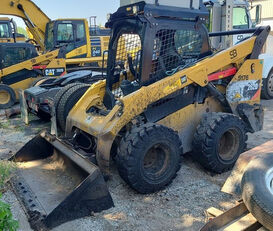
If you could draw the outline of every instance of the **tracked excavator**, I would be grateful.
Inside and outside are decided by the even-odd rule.
[[[16,44],[0,44],[2,60],[0,79],[0,108],[4,109],[13,105],[18,99],[19,89],[23,90],[30,87],[34,80],[40,77],[58,77],[66,71],[69,72],[78,70],[93,69],[101,69],[106,58],[106,54],[105,50],[108,48],[109,34],[100,35],[94,34],[90,36],[90,29],[86,19],[66,19],[50,20],[48,16],[37,6],[32,1],[28,0],[15,1],[9,0],[2,0],[1,5],[0,14],[13,15],[23,19],[29,31],[33,36],[32,43],[35,43],[43,53],[41,54],[35,51],[35,45],[24,43]],[[63,49],[62,55],[53,56],[56,60],[52,61],[52,50]],[[63,64],[62,60],[58,60],[57,57],[64,59],[65,63]],[[35,62],[39,59],[39,63]],[[47,58],[50,57],[50,62]]]
[[[66,120],[65,136],[59,137],[43,131],[19,150],[11,159],[18,164],[18,171],[12,184],[26,208],[32,225],[36,229],[44,225],[51,228],[67,221],[89,215],[92,211],[96,212],[113,207],[113,202],[104,180],[110,176],[110,159],[114,160],[121,178],[135,190],[143,194],[156,192],[170,185],[181,165],[180,156],[192,150],[195,161],[212,172],[221,173],[231,169],[239,156],[246,147],[247,133],[261,130],[263,123],[263,109],[260,102],[263,60],[257,59],[270,31],[270,27],[262,27],[247,31],[253,35],[238,44],[220,52],[212,54],[208,32],[205,26],[208,19],[208,11],[201,1],[150,1],[121,1],[121,6],[110,18],[106,25],[112,32],[109,48],[106,79],[94,83],[79,100],[73,102],[72,94],[80,91],[83,86],[76,86],[60,98],[60,104],[64,105],[67,100],[74,105]]]

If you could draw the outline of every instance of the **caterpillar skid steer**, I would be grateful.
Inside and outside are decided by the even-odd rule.
[[[180,155],[192,151],[194,159],[207,169],[214,172],[221,173],[231,168],[246,145],[247,133],[261,130],[263,123],[263,110],[260,104],[261,83],[263,62],[258,56],[270,31],[269,27],[258,28],[251,37],[228,49],[212,55],[209,43],[209,36],[205,25],[208,13],[202,2],[189,0],[188,5],[183,1],[164,1],[156,1],[156,5],[144,2],[129,1],[134,4],[122,6],[110,18],[106,25],[112,32],[109,47],[106,79],[94,83],[76,103],[68,115],[66,123],[66,134],[61,139],[46,132],[40,133],[13,156],[12,160],[18,163],[18,181],[14,183],[34,223],[42,220],[47,227],[53,227],[63,222],[111,207],[112,201],[102,176],[110,176],[109,166],[111,158],[115,161],[120,175],[133,189],[140,193],[152,193],[162,189],[171,183],[180,167]],[[38,205],[32,204],[35,198],[43,210],[37,209]],[[64,102],[69,98],[66,94],[61,100]]]
[[[41,80],[41,77],[60,77],[66,73],[65,54],[63,48],[48,52],[46,54],[38,55],[37,51],[33,45],[25,43],[0,43],[0,61],[1,59],[0,68],[0,109],[5,109],[10,107],[14,105],[19,99],[19,91],[29,88],[35,81]]]

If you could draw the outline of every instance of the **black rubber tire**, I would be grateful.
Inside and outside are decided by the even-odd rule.
[[[251,213],[258,221],[260,223],[266,228],[273,231],[273,181],[271,178],[273,175],[273,153],[268,154],[262,155],[253,160],[249,163],[245,172],[243,176],[241,184],[243,201],[248,209]],[[269,172],[272,174],[270,178],[272,180],[271,183],[272,191],[269,190],[269,186],[265,182]]]
[[[54,98],[55,111],[56,109],[56,112],[59,104],[59,102],[60,100],[63,95],[71,88],[78,85],[82,84],[84,83],[76,82],[74,83],[72,83],[65,86],[58,92]],[[87,83],[84,84],[92,84],[98,81],[103,79],[102,76],[98,75],[100,76],[95,76],[91,78],[91,80]]]
[[[73,84],[69,84],[59,90],[57,94],[55,95],[54,100],[55,111],[57,112],[60,100],[65,93],[71,88],[75,86],[82,84],[80,83],[71,83]],[[58,124],[58,119],[57,122]]]
[[[79,100],[84,94],[90,86],[89,84],[79,84],[77,85],[72,87],[65,92],[60,98],[58,106],[56,110],[56,115],[57,121],[59,128],[63,131],[65,131],[66,121],[66,119],[70,111],[73,107]]]
[[[225,172],[229,170],[233,167],[237,160],[239,156],[246,148],[246,144],[247,138],[245,125],[241,118],[235,115],[227,113],[206,113],[203,117],[194,135],[193,142],[193,158],[198,162],[205,168],[215,173],[221,173]],[[225,153],[226,151],[225,145],[233,147],[230,152]],[[223,158],[223,155],[228,155],[230,158]],[[230,138],[234,138],[231,145],[229,142],[232,139]],[[220,146],[221,141],[224,141],[222,146]],[[222,154],[220,150],[218,150],[222,148]]]
[[[263,79],[263,84],[262,89],[261,96],[263,99],[267,99],[268,100],[273,99],[273,93],[271,93],[270,93],[268,89],[268,85],[273,81],[272,76],[273,78],[273,68],[269,73],[267,78],[265,79]],[[273,88],[272,91],[273,92]]]
[[[54,98],[55,111],[57,112],[61,110],[58,109],[60,101],[60,100],[67,91],[73,87],[80,85],[81,85],[84,83],[76,82],[74,83],[72,83],[65,86],[58,92]],[[93,84],[98,81],[105,79],[100,75],[96,75],[98,76],[92,76],[92,78],[86,83],[85,84]],[[63,117],[61,116],[56,116],[57,123],[58,125],[63,124],[63,121],[59,121],[59,118]]]
[[[144,194],[156,192],[164,188],[172,182],[181,166],[180,160],[180,156],[182,153],[182,147],[181,142],[177,133],[171,129],[161,125],[150,123],[132,128],[122,139],[118,148],[118,153],[116,157],[117,167],[121,178],[131,187],[138,192]],[[158,146],[155,153],[158,155],[159,151],[158,147],[162,150],[165,149],[164,160],[160,160],[161,163],[155,163],[159,160],[154,161],[155,166],[151,165],[150,171],[158,171],[154,173],[150,172],[148,177],[148,170],[145,170],[144,165],[146,155],[154,145]],[[168,160],[166,163],[166,156],[168,156]],[[159,165],[158,164],[162,165],[162,169]],[[158,156],[155,157],[157,160]]]
[[[0,84],[0,91],[4,91],[9,94],[10,98],[9,96],[9,101],[7,102],[0,102],[0,109],[7,109],[14,105],[16,101],[16,96],[15,92],[12,88],[7,85],[3,84]]]

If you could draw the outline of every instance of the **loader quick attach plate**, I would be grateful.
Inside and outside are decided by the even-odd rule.
[[[68,221],[83,217],[88,216],[93,212],[99,212],[114,206],[112,199],[102,175],[97,166],[92,163],[85,157],[80,154],[69,146],[53,136],[43,132],[29,142],[13,156],[12,160],[18,163],[18,171],[13,180],[13,185],[17,195],[24,205],[27,211],[32,228],[40,231],[43,227],[52,228]]]

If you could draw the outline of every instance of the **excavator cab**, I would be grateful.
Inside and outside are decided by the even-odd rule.
[[[63,20],[55,20],[48,23],[46,27],[45,38],[45,47],[47,51],[53,50],[60,47],[65,46],[66,48],[66,58],[85,58],[91,56],[91,50],[89,42],[87,39],[89,39],[89,30],[88,25],[86,20],[82,19],[69,19]]]

